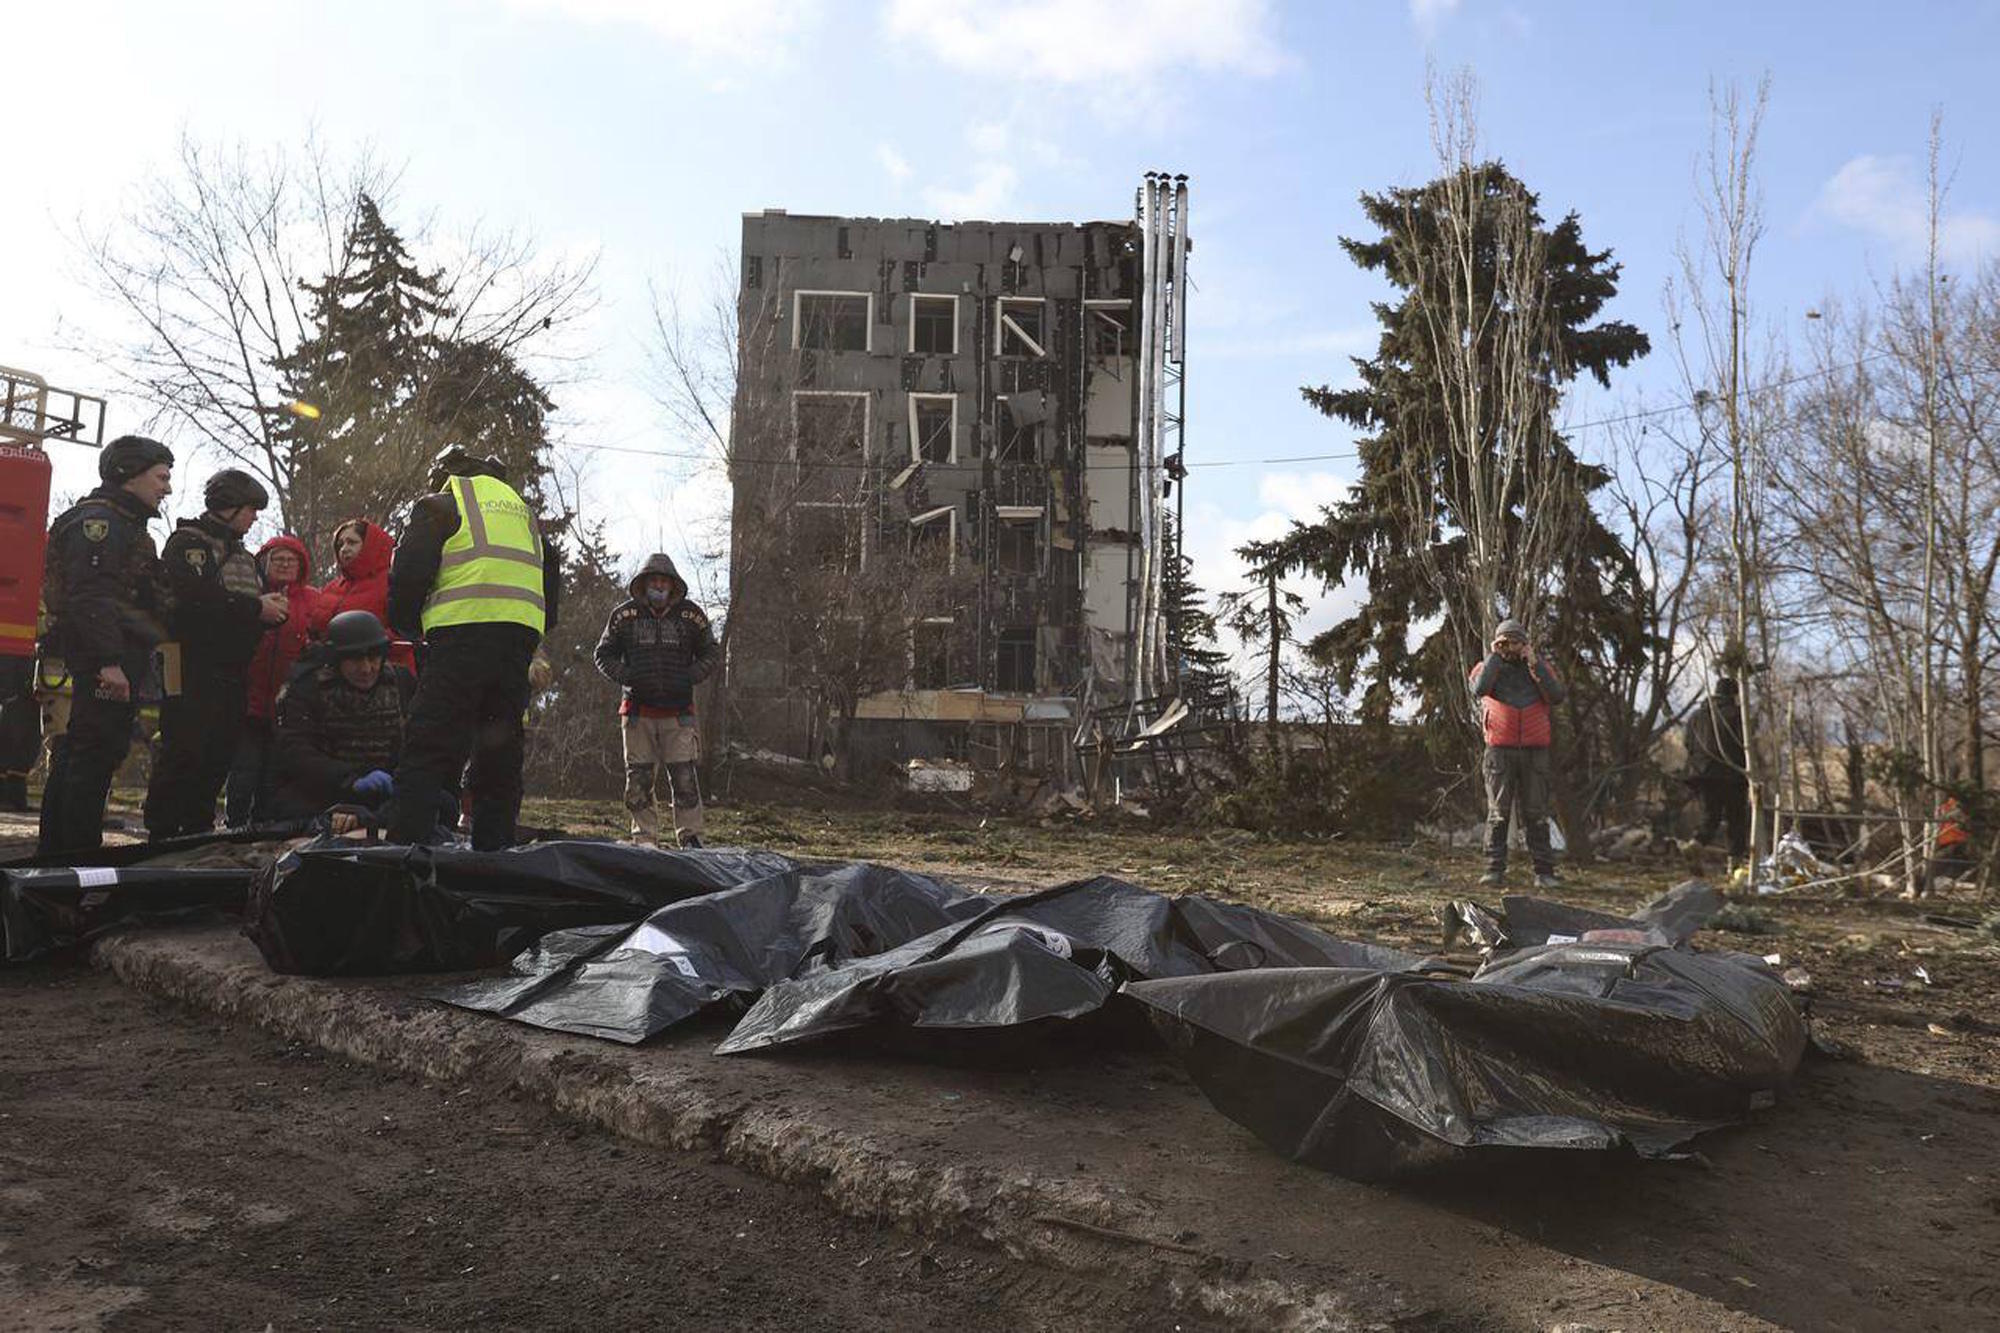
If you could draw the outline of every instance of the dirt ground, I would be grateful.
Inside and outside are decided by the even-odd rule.
[[[404,1328],[952,1328],[966,1331],[1182,1325],[1147,1296],[1030,1271],[988,1251],[905,1236],[842,1217],[807,1194],[704,1158],[650,1151],[566,1123],[541,1109],[418,1084],[144,999],[104,974],[74,965],[0,970],[0,1330]]]
[[[1811,1062],[1781,1106],[1751,1124],[1702,1138],[1695,1164],[1642,1164],[1623,1159],[1508,1168],[1473,1180],[1409,1188],[1356,1186],[1287,1167],[1277,1195],[1260,1171],[1254,1198],[1194,1149],[1184,1193],[1214,1190],[1217,1236],[1267,1232],[1323,1247],[1295,1257],[1410,1292],[1410,1328],[1542,1329],[1566,1323],[1587,1329],[1758,1327],[1951,1329],[2000,1326],[2000,946],[1992,924],[2000,905],[1954,890],[1922,903],[1820,890],[1733,902],[1730,929],[1707,932],[1701,942],[1770,955],[1808,972],[1818,1030],[1850,1051],[1849,1059]],[[1435,951],[1438,908],[1452,897],[1497,898],[1472,886],[1479,866],[1465,849],[1268,842],[1237,832],[1189,832],[1115,819],[1043,824],[959,814],[817,808],[805,801],[713,807],[709,842],[764,846],[802,856],[878,859],[976,883],[1048,883],[1105,871],[1166,892],[1204,892],[1294,914],[1342,935]],[[1186,1146],[1131,1144],[1131,1132],[1161,1115],[1160,1087],[1189,1104],[1172,1122],[1189,1133],[1242,1134],[1148,1057],[1144,1069],[1113,1076],[1100,1067],[1044,1072],[1033,1093],[1078,1128],[1076,1143],[1012,1140],[1025,1168],[1159,1169],[1140,1157],[1183,1154]],[[1662,862],[1572,867],[1557,898],[1610,911],[1634,907],[1701,867]],[[594,836],[619,833],[615,803],[531,801],[526,821]],[[993,1076],[994,1108],[1021,1100],[1012,1076]],[[351,1077],[409,1098],[417,1091],[352,1070]],[[939,1151],[956,1151],[949,1116],[939,1115]],[[490,1307],[449,1305],[436,1327]],[[984,1088],[984,1076],[958,1074],[953,1089]],[[890,1258],[909,1247],[890,1237]],[[1032,1115],[1012,1132],[1033,1133]]]

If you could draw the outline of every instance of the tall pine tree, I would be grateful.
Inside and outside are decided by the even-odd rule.
[[[1417,697],[1448,749],[1469,744],[1461,709],[1466,658],[1500,616],[1546,608],[1535,628],[1545,649],[1572,680],[1572,719],[1593,707],[1584,665],[1596,657],[1647,651],[1634,597],[1638,572],[1629,551],[1593,512],[1590,497],[1610,479],[1603,469],[1580,461],[1553,422],[1565,387],[1581,372],[1608,386],[1610,374],[1649,351],[1646,334],[1622,320],[1595,322],[1616,291],[1620,265],[1585,244],[1576,213],[1546,226],[1536,197],[1498,163],[1484,163],[1420,186],[1360,197],[1378,237],[1340,240],[1350,259],[1390,281],[1398,296],[1373,306],[1382,333],[1374,356],[1354,359],[1361,383],[1354,388],[1306,387],[1306,401],[1359,432],[1360,480],[1349,496],[1282,538],[1273,554],[1284,570],[1315,575],[1331,586],[1364,579],[1368,596],[1354,614],[1311,640],[1312,655],[1335,669],[1344,690],[1365,682],[1361,718],[1386,726],[1398,699]],[[1467,587],[1533,590],[1533,605],[1468,606]],[[1508,463],[1482,475],[1477,465],[1504,453]],[[1511,416],[1489,406],[1511,402]],[[1436,624],[1415,643],[1412,632]]]
[[[342,267],[316,284],[301,284],[310,299],[308,318],[316,332],[276,365],[291,396],[318,409],[318,418],[288,421],[290,525],[311,543],[347,517],[361,514],[383,522],[398,502],[407,503],[414,457],[423,453],[429,437],[411,411],[439,362],[438,324],[449,312],[440,275],[420,271],[372,198],[362,195],[344,245]]]
[[[1371,240],[1340,239],[1349,257],[1398,287],[1398,300],[1373,304],[1383,334],[1374,356],[1354,358],[1360,387],[1302,389],[1311,405],[1364,433],[1358,442],[1363,474],[1350,495],[1283,537],[1275,553],[1284,568],[1317,575],[1331,586],[1364,577],[1369,595],[1355,613],[1312,639],[1310,651],[1339,671],[1346,690],[1366,680],[1362,718],[1386,724],[1398,692],[1415,691],[1432,704],[1447,697],[1439,686],[1467,670],[1443,628],[1412,644],[1412,628],[1445,613],[1449,589],[1479,557],[1507,561],[1511,552],[1478,553],[1463,538],[1469,504],[1441,422],[1447,381],[1432,335],[1450,265],[1440,262],[1440,208],[1452,181],[1362,195],[1362,209],[1383,234]],[[1556,585],[1554,622],[1571,624],[1570,636],[1629,636],[1624,591],[1634,573],[1630,553],[1590,509],[1590,495],[1611,476],[1579,459],[1552,423],[1564,385],[1584,371],[1601,383],[1649,349],[1647,334],[1620,320],[1591,324],[1618,289],[1618,268],[1607,250],[1589,250],[1574,211],[1551,228],[1542,224],[1535,197],[1498,164],[1481,164],[1475,191],[1497,214],[1504,199],[1525,202],[1545,269],[1546,315],[1555,346],[1538,367],[1547,440],[1529,476],[1507,497],[1511,530],[1519,530],[1523,500],[1538,478],[1563,474],[1566,484],[1543,488],[1574,507],[1569,559],[1547,573]],[[1472,335],[1486,343],[1477,364],[1496,367],[1517,317],[1497,283],[1493,221],[1482,218],[1472,281],[1482,307]],[[1497,400],[1507,387],[1490,381],[1477,387]],[[1410,534],[1428,529],[1428,550],[1416,550]]]
[[[1162,601],[1170,656],[1179,677],[1192,673],[1212,674],[1224,670],[1229,659],[1218,644],[1216,615],[1208,609],[1203,589],[1193,581],[1193,562],[1181,548],[1176,522],[1169,514],[1165,525],[1164,546],[1173,553],[1162,570]]]

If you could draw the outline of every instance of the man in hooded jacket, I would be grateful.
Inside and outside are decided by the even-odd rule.
[[[599,671],[621,686],[621,728],[627,777],[625,795],[634,841],[657,845],[660,831],[656,805],[658,767],[665,766],[673,819],[680,847],[699,847],[704,818],[697,773],[700,748],[693,701],[693,687],[712,673],[722,654],[704,611],[686,597],[688,589],[669,556],[658,552],[648,558],[627,586],[631,597],[611,612],[593,655]]]

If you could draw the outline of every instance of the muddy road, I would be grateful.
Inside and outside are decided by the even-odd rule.
[[[1144,1292],[1108,1290],[1030,1270],[989,1251],[919,1239],[840,1216],[813,1196],[701,1157],[652,1152],[567,1123],[542,1109],[415,1083],[144,998],[76,964],[0,970],[0,1330],[623,1328],[786,1329],[951,1328],[960,1333],[1031,1328],[1191,1326]]]

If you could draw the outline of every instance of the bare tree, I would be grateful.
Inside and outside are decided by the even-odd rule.
[[[745,299],[736,262],[722,256],[693,309],[677,289],[651,289],[652,342],[649,350],[653,393],[679,436],[707,456],[695,469],[720,474],[732,489],[731,510],[705,538],[705,546],[726,554],[727,586],[710,591],[711,606],[733,611],[745,589],[769,583],[770,567],[782,561],[791,530],[788,515],[807,477],[767,467],[765,462],[792,449],[794,426],[790,396],[782,387],[796,367],[771,297]],[[706,685],[705,712],[712,720],[702,739],[712,755],[727,755],[734,724],[736,616],[721,619],[722,666]]]
[[[350,271],[356,225],[364,200],[389,200],[401,178],[364,151],[342,160],[311,134],[296,148],[217,147],[183,135],[174,167],[142,182],[128,208],[100,225],[79,224],[76,238],[88,277],[129,319],[129,328],[114,336],[80,336],[77,347],[109,367],[119,389],[151,407],[151,426],[187,432],[212,452],[268,480],[283,520],[313,536],[316,515],[301,510],[298,483],[311,473],[321,435],[298,426],[283,370],[318,333],[309,287]],[[545,390],[574,367],[574,360],[553,350],[552,335],[591,309],[595,260],[543,262],[529,237],[477,226],[438,245],[450,257],[437,274],[443,299],[424,337],[435,345],[482,349],[488,366],[512,365],[533,352],[537,384]],[[474,398],[463,381],[411,409],[410,420],[423,422],[425,439],[407,449],[371,447],[343,466],[365,468],[387,495],[415,494],[423,469],[408,457],[452,432],[458,406]],[[460,361],[455,367],[475,380],[484,371]]]
[[[218,454],[257,472],[272,483],[281,509],[289,509],[292,469],[282,437],[286,400],[276,367],[311,334],[304,284],[344,268],[353,213],[363,195],[391,193],[396,178],[366,153],[337,163],[314,135],[297,155],[208,146],[184,134],[173,171],[145,179],[126,211],[97,229],[80,223],[76,236],[89,279],[132,320],[133,332],[122,340],[83,334],[76,347],[109,367],[117,389],[153,407],[152,424],[185,429]]]
[[[1598,800],[1623,787],[1654,757],[1657,744],[1681,718],[1675,700],[1688,694],[1687,685],[1701,655],[1702,593],[1719,538],[1713,502],[1727,460],[1707,432],[1677,430],[1671,422],[1650,423],[1621,433],[1614,447],[1618,462],[1605,500],[1639,570],[1638,611],[1649,650],[1643,655],[1603,664],[1599,676],[1614,704],[1605,717],[1610,762],[1600,780],[1608,789],[1591,794]]]
[[[1695,410],[1695,429],[1720,443],[1728,468],[1727,540],[1722,576],[1728,595],[1727,640],[1709,646],[1715,660],[1740,678],[1741,723],[1746,744],[1753,854],[1765,825],[1759,822],[1773,797],[1771,761],[1759,738],[1770,733],[1772,711],[1756,676],[1772,666],[1774,645],[1767,605],[1765,551],[1769,440],[1783,416],[1783,395],[1765,386],[1781,382],[1780,359],[1768,347],[1758,348],[1752,284],[1753,261],[1765,227],[1756,170],[1757,141],[1770,90],[1767,76],[1747,103],[1736,86],[1710,87],[1710,141],[1696,168],[1696,197],[1705,224],[1700,242],[1680,244],[1680,282],[1669,284],[1666,300],[1680,374]]]
[[[1579,478],[1555,432],[1554,411],[1567,369],[1551,301],[1548,247],[1526,188],[1508,178],[1496,187],[1478,138],[1475,84],[1467,71],[1441,84],[1434,74],[1426,90],[1440,181],[1429,218],[1410,212],[1408,261],[1417,289],[1433,297],[1418,303],[1420,331],[1441,381],[1442,411],[1426,418],[1428,454],[1444,459],[1443,485],[1427,469],[1404,469],[1408,545],[1444,596],[1445,628],[1462,663],[1481,659],[1493,618],[1504,613],[1536,624],[1581,536],[1579,522],[1590,515]],[[1472,709],[1465,682],[1453,677],[1462,717]]]

